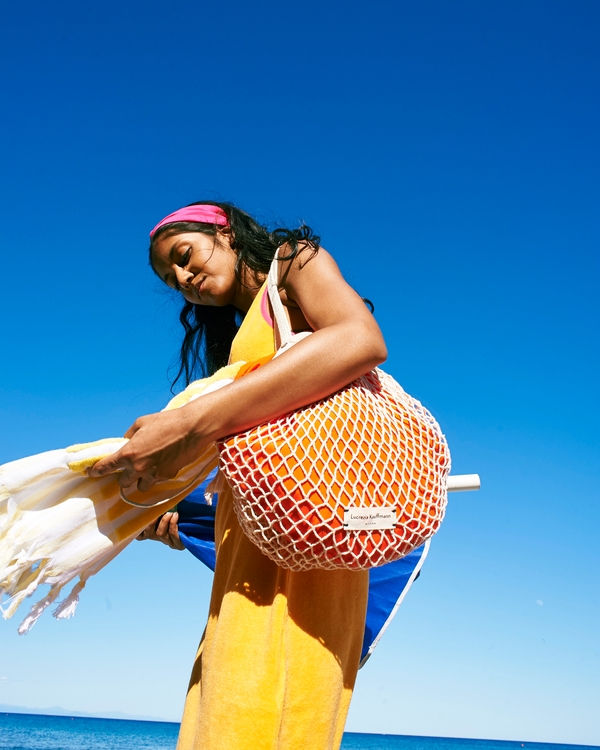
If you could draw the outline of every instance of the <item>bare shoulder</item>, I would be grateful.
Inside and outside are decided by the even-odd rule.
[[[313,331],[346,322],[363,326],[373,332],[379,330],[372,315],[357,292],[347,283],[333,257],[322,247],[315,253],[310,246],[300,248],[293,258],[282,260],[279,276],[279,286],[282,302],[292,313],[292,308],[299,308],[307,324]],[[292,320],[293,330],[303,330],[295,320]],[[281,253],[285,259],[285,245]]]
[[[308,243],[300,243],[297,252],[290,258],[285,257],[293,252],[287,244],[281,246],[278,255],[284,259],[280,261],[279,278],[280,286],[288,292],[288,296],[294,297],[293,291],[297,286],[314,285],[318,281],[318,286],[336,281],[345,283],[339,268],[333,257],[328,251],[321,247],[316,250]]]

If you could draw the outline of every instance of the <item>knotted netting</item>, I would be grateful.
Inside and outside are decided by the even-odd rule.
[[[410,553],[436,532],[445,514],[450,457],[447,443],[436,420],[417,400],[408,395],[394,379],[377,368],[326,399],[219,443],[221,468],[233,490],[236,514],[245,533],[267,556],[283,567],[294,570],[347,568],[365,569],[396,560]]]

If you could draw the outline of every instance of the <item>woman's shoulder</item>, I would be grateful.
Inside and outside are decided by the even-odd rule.
[[[284,287],[288,284],[293,284],[301,276],[305,278],[335,269],[339,273],[337,265],[331,254],[323,247],[316,248],[307,242],[299,242],[297,248],[292,248],[287,242],[280,246],[277,251],[278,274],[279,285]]]
[[[291,298],[295,299],[297,292],[313,289],[334,290],[337,285],[346,283],[334,258],[325,248],[299,247],[295,252],[283,244],[278,253],[278,288],[285,290]]]

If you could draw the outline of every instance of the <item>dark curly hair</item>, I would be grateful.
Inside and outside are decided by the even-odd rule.
[[[210,375],[227,363],[232,342],[244,315],[231,305],[216,307],[195,304],[185,301],[179,316],[184,329],[184,335],[179,355],[179,369],[172,383],[172,390],[182,377],[186,386],[196,377]],[[309,251],[308,261],[319,251],[320,237],[304,224],[297,229],[278,228],[270,231],[242,210],[228,202],[199,201],[189,205],[208,204],[220,207],[227,215],[232,234],[231,246],[237,255],[235,270],[236,276],[242,284],[244,266],[255,272],[267,275],[277,249],[286,244],[286,252],[279,260],[288,260],[295,257],[299,251]],[[155,243],[159,237],[191,232],[198,232],[213,236],[217,235],[217,226],[198,222],[177,222],[161,227],[153,236],[149,248],[150,266]]]

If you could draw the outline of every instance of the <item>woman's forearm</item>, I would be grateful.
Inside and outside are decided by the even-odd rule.
[[[341,323],[321,330],[304,339],[280,356],[222,389],[194,401],[182,408],[198,414],[197,428],[203,440],[220,438],[240,432],[317,401],[333,393],[384,361],[387,354],[383,340],[376,325],[367,325]]]

